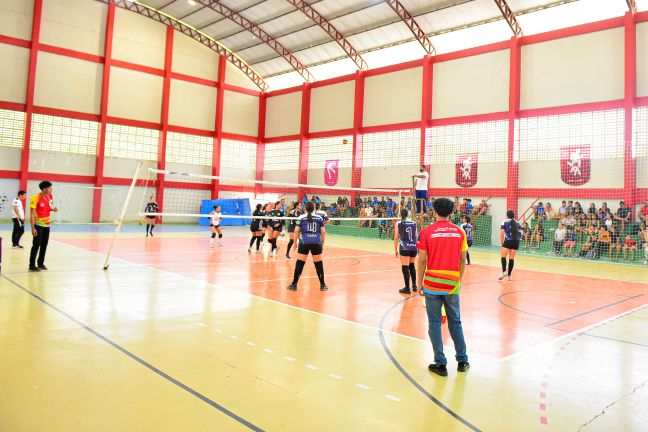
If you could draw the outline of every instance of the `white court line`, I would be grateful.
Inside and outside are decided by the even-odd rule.
[[[239,336],[233,335],[229,335],[230,338],[236,340],[240,339],[239,338]]]
[[[355,386],[361,389],[365,390],[369,390],[371,389],[370,387],[363,384],[357,383],[359,384],[355,384]]]
[[[400,402],[401,400],[401,399],[392,395],[386,394],[385,396],[386,398],[396,402]]]
[[[342,376],[332,373],[328,375],[330,376],[330,377],[338,380],[342,380],[343,378]]]
[[[261,300],[278,304],[283,306],[318,315],[331,319],[373,330],[380,330],[379,327],[350,320],[299,307],[264,297],[252,294],[248,292],[209,282],[200,281],[180,274],[133,262],[113,256],[113,259],[120,261],[128,265],[140,267],[150,271],[158,272],[189,281],[201,287],[206,286],[210,286],[220,289],[247,295]],[[387,329],[383,329],[383,333],[412,340],[421,343],[428,345],[429,341],[395,332]],[[77,246],[53,240],[54,243],[58,243],[88,253],[105,257],[105,254],[93,251]],[[468,351],[469,356],[473,356],[497,362],[504,361],[502,359]],[[449,346],[444,345],[444,349],[455,349]],[[316,276],[309,277],[303,276],[301,279],[310,278],[315,278]],[[393,271],[393,269],[386,270],[381,271]],[[356,272],[351,274],[357,274],[360,272]],[[327,275],[327,277],[336,275]]]
[[[253,342],[249,341],[245,343],[247,344],[246,345],[254,347],[255,346],[257,345]]]
[[[292,362],[296,361],[296,359],[292,357],[288,356],[284,356],[283,359],[287,361]]]
[[[223,331],[219,329],[213,329],[214,332],[219,333],[223,333]]]
[[[270,353],[271,354],[275,352],[271,349],[267,348],[266,347],[263,351],[267,353]]]
[[[530,347],[518,352],[502,358],[501,361],[507,361],[511,359],[515,358],[532,350],[538,349],[551,344],[556,343],[561,340],[567,338],[571,337],[576,334],[580,333],[584,333],[593,328],[607,324],[621,316],[633,313],[648,306],[648,304],[645,304],[615,315],[597,323],[588,326],[578,330],[574,331],[544,342],[535,346]]]
[[[304,366],[307,368],[313,370],[318,370],[318,367],[317,367],[313,365],[308,364]]]

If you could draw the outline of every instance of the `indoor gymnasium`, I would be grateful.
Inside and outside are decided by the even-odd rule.
[[[0,0],[0,432],[325,431],[641,432],[648,426],[648,0]]]

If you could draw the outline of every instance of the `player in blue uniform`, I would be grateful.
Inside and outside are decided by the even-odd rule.
[[[401,220],[396,223],[396,230],[397,235],[394,235],[394,245],[395,255],[398,259],[400,255],[401,267],[405,283],[405,287],[398,291],[402,294],[411,294],[410,285],[410,278],[413,291],[417,292],[416,279],[417,275],[414,262],[417,255],[417,247],[416,245],[418,236],[417,231],[417,223],[411,220],[409,209],[402,208],[401,213]]]
[[[295,237],[299,239],[299,242],[295,244],[294,249],[297,249],[297,257],[293,281],[288,287],[289,290],[296,291],[298,282],[304,267],[308,254],[312,255],[313,261],[320,284],[320,290],[323,291],[329,290],[324,281],[324,269],[321,255],[322,254],[326,231],[324,220],[319,216],[314,214],[315,206],[311,201],[305,205],[306,214],[300,215],[297,227],[295,229]]]
[[[270,219],[269,225],[272,230],[272,234],[270,235],[268,240],[271,245],[271,249],[270,254],[275,258],[279,249],[277,244],[277,240],[283,229],[285,223],[285,219],[278,219],[285,217],[284,213],[281,209],[281,202],[277,201],[274,206],[274,209],[270,213],[271,218]]]
[[[297,220],[290,220],[288,223],[288,229],[290,240],[286,252],[286,258],[290,259],[289,253],[291,249],[295,242],[295,238],[294,232],[297,225]],[[298,201],[294,202],[288,216],[298,218],[302,213],[302,203]]]
[[[508,210],[507,215],[508,219],[502,222],[500,231],[501,253],[501,258],[502,272],[498,278],[500,280],[507,276],[507,256],[508,258],[508,280],[511,280],[511,276],[514,265],[514,260],[516,253],[519,248],[521,234],[520,233],[520,223],[514,219],[515,215],[513,210]]]
[[[467,215],[463,217],[463,222],[460,226],[466,234],[467,242],[469,248],[472,246],[473,242],[474,231],[474,227],[471,223],[471,218]],[[466,264],[471,265],[469,252],[467,250],[466,257]]]

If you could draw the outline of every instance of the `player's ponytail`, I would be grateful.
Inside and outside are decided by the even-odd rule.
[[[409,213],[408,209],[404,208],[401,211],[400,215],[401,217],[401,222],[404,223],[407,219],[409,215]]]
[[[305,206],[307,214],[307,218],[308,222],[312,222],[312,214],[314,210],[314,205],[313,203],[309,201]]]
[[[509,219],[510,227],[510,231],[512,240],[517,241],[519,236],[519,231],[518,233],[519,228],[514,218],[515,215],[513,210],[508,210],[507,212],[507,216]]]

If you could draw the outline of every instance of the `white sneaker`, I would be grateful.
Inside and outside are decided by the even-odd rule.
[[[512,277],[511,276],[507,276],[507,280],[510,281],[512,281]]]
[[[255,254],[261,254],[264,253],[260,250],[256,250]]]
[[[644,260],[643,263],[644,265],[648,265],[648,260]]]
[[[502,272],[498,277],[498,280],[503,280],[507,275],[507,273],[506,272]]]
[[[250,255],[252,252],[252,250],[250,246],[247,250]]]

